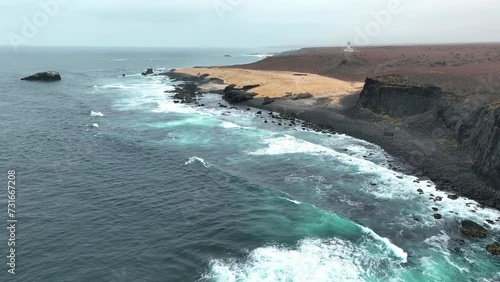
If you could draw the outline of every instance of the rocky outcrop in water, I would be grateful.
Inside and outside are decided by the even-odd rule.
[[[469,237],[474,238],[486,238],[488,234],[488,233],[487,229],[476,223],[472,221],[468,220],[463,220],[461,226],[461,230],[463,234]]]
[[[179,85],[175,87],[175,93],[176,93],[172,98],[179,100],[180,100],[181,103],[191,103],[195,101],[199,90],[196,84],[192,83],[185,83]]]
[[[148,75],[154,74],[154,72],[152,68],[148,68],[145,72],[142,73],[143,76],[147,76]]]
[[[60,81],[61,79],[61,74],[55,71],[47,71],[45,72],[40,72],[30,76],[22,78],[21,80],[30,81],[45,81],[49,82],[54,81]]]
[[[500,244],[497,242],[495,242],[487,246],[487,251],[491,254],[495,256],[496,256],[500,255]]]

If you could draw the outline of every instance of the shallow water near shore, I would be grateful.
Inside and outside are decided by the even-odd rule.
[[[2,60],[1,124],[1,170],[16,169],[18,175],[19,263],[16,278],[20,281],[425,281],[500,281],[500,260],[489,255],[485,245],[500,239],[499,211],[480,208],[474,201],[462,198],[451,201],[444,192],[435,191],[435,184],[389,169],[392,158],[377,146],[348,136],[304,131],[301,125],[272,123],[269,113],[256,110],[219,108],[220,96],[207,94],[199,99],[206,107],[177,104],[164,91],[173,89],[174,83],[163,77],[144,77],[139,74],[146,68],[165,69],[204,65],[220,65],[252,62],[258,58],[246,54],[276,52],[272,50],[29,49],[16,55],[11,50],[0,49]],[[461,235],[459,227],[461,219],[470,219],[484,225],[488,219],[497,223],[489,226],[489,239],[471,240]],[[64,77],[60,83],[22,83],[18,78],[48,68],[60,71]],[[444,219],[435,220],[433,208],[437,208]],[[6,247],[6,236],[1,236],[0,246]],[[0,277],[10,278],[5,270]],[[442,197],[443,201],[434,202],[435,197]]]

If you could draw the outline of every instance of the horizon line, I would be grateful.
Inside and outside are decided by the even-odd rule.
[[[340,45],[334,44],[328,45],[330,44],[292,45],[259,46],[207,46],[203,47],[197,46],[149,46],[105,45],[30,45],[18,46],[21,48],[148,48],[155,49],[162,48],[179,49],[183,48],[192,49],[245,49],[268,48],[338,48],[344,47],[348,44],[347,43]],[[355,45],[350,45],[354,47],[378,47],[401,46],[424,46],[460,45],[483,44],[500,44],[500,41],[477,41],[455,42],[451,41],[449,42],[430,42],[408,43],[383,43],[377,44]],[[12,48],[12,45],[6,45],[0,44],[0,48],[6,48],[4,47]]]

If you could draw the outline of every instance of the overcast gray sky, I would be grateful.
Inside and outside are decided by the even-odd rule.
[[[466,42],[500,42],[500,0],[347,0],[343,1],[327,0],[118,0],[26,0],[4,1],[0,3],[0,45],[10,45],[11,41],[28,45],[99,46],[242,47],[340,45],[358,36],[359,43],[383,44]],[[391,13],[391,19],[375,20],[374,13],[387,15],[384,11]],[[397,9],[389,9],[388,5],[393,1],[401,3]],[[35,31],[29,29],[28,25],[34,25]],[[358,35],[359,31],[364,32],[367,36]]]

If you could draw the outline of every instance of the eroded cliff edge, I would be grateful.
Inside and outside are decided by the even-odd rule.
[[[441,151],[454,147],[463,153],[463,158],[468,158],[457,165],[470,164],[472,170],[484,181],[495,190],[500,191],[500,102],[494,102],[476,106],[466,102],[461,96],[446,92],[437,86],[412,84],[403,77],[393,75],[367,78],[358,102],[361,107],[368,109],[375,113],[389,118],[398,123],[401,130],[407,129],[420,129],[421,133],[433,139],[439,144],[437,149]],[[443,124],[445,128],[439,128],[439,124]]]

